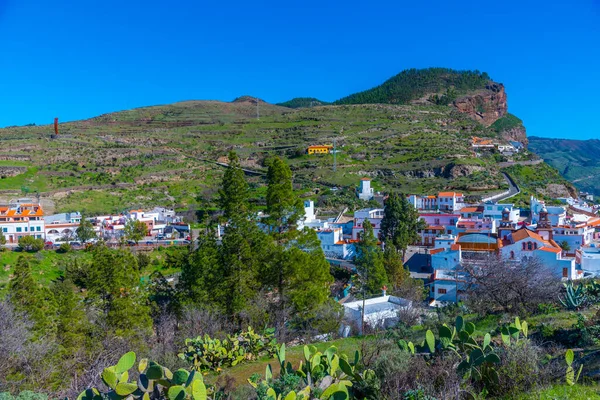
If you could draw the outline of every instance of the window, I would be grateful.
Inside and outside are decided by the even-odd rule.
[[[39,226],[37,226],[36,229],[36,231],[40,232],[41,231],[41,227]]]
[[[526,244],[524,241],[522,244],[522,249],[525,250],[526,250]]]
[[[515,255],[514,251],[511,251],[510,254],[510,259],[515,259]]]
[[[568,268],[563,268],[562,275],[565,278],[569,277],[568,276]]]
[[[528,242],[527,245],[527,250],[532,250],[533,248],[532,246],[532,242]]]
[[[5,233],[9,232],[8,231],[8,229],[6,228],[2,228],[2,231]]]
[[[16,232],[22,232],[22,228],[21,227],[17,227],[16,230]]]
[[[447,292],[447,290],[442,288],[438,288],[438,294],[446,294]]]
[[[28,228],[26,227],[24,227],[24,231],[27,232],[28,230]]]

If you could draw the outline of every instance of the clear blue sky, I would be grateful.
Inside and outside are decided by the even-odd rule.
[[[436,66],[487,71],[494,79],[507,85],[510,111],[523,119],[530,135],[577,138],[599,138],[598,118],[600,109],[600,0],[556,1],[389,1],[385,2],[308,0],[297,2],[264,1],[130,0],[90,0],[80,1],[0,0],[0,126],[51,122],[56,115],[63,121],[85,118],[112,111],[192,99],[230,100],[246,93],[274,103],[301,96],[311,96],[330,101],[376,85],[406,68]]]

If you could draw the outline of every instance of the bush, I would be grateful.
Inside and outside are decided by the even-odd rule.
[[[43,239],[37,239],[32,236],[24,236],[19,239],[18,244],[21,249],[26,251],[37,252],[44,248],[44,243]]]
[[[69,243],[65,242],[66,243],[62,243],[56,251],[58,253],[62,254],[67,253],[72,251],[72,247]]]
[[[536,346],[529,340],[523,340],[513,345],[505,347],[500,351],[501,364],[498,369],[499,382],[497,388],[497,392],[506,395],[527,392],[536,388],[550,380],[550,378],[541,372],[545,371],[541,365],[543,354],[541,347]]]
[[[0,393],[0,400],[48,400],[48,395],[41,393],[37,393],[30,391],[24,391],[13,397],[9,392],[4,392]]]

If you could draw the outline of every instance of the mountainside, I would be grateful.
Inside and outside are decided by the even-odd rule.
[[[600,159],[598,156],[600,153],[600,140],[595,139],[589,140],[556,139],[535,137],[530,137],[529,144],[531,149],[540,156],[548,163],[557,169],[563,176],[574,184],[578,189],[600,195]]]
[[[257,198],[264,189],[265,159],[276,155],[285,159],[293,169],[297,190],[318,200],[320,205],[357,205],[353,189],[361,177],[371,176],[375,188],[425,194],[445,190],[457,190],[478,196],[507,189],[498,162],[507,160],[496,151],[473,151],[470,140],[475,136],[501,143],[514,139],[527,141],[521,120],[506,113],[506,96],[502,85],[491,82],[485,73],[459,73],[455,76],[450,70],[434,69],[423,71],[407,104],[341,104],[294,109],[268,103],[251,96],[243,96],[231,102],[209,101],[190,101],[105,114],[91,119],[60,124],[58,137],[52,138],[52,126],[29,126],[0,129],[0,140],[7,144],[0,152],[0,197],[8,198],[38,192],[59,211],[116,212],[125,208],[163,205],[183,209],[215,206],[214,199],[228,151],[235,150],[239,154],[244,167],[257,173],[251,178],[251,187]],[[306,155],[306,147],[317,144],[332,144],[335,138],[337,148],[335,173],[333,155]],[[441,97],[427,93],[435,78],[452,84]],[[477,110],[478,99],[487,99],[490,113]],[[515,160],[527,160],[532,156],[525,150]],[[406,89],[410,79],[397,77]],[[452,99],[456,94],[456,99],[444,106],[444,95]],[[418,76],[411,70],[398,76]],[[335,186],[342,190],[326,190]],[[495,107],[505,112],[491,111]]]

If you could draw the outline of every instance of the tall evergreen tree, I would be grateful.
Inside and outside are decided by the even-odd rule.
[[[207,305],[215,305],[223,295],[221,294],[223,278],[223,271],[220,261],[220,255],[214,232],[210,230],[198,236],[198,247],[184,260],[182,267],[182,273],[178,284],[178,288],[182,296],[181,302],[184,304]]]
[[[103,311],[107,322],[115,331],[118,335],[129,336],[148,333],[152,324],[150,316],[150,310],[147,304],[146,292],[142,290],[139,271],[136,259],[129,250],[116,250],[110,249],[103,245],[94,247],[87,277],[88,299],[93,302]]]
[[[365,220],[363,224],[363,231],[360,240],[357,244],[357,255],[355,261],[356,268],[359,275],[363,292],[368,295],[379,294],[383,286],[387,284],[388,279],[385,271],[383,253],[378,244],[378,240],[374,235],[373,227],[369,220]]]
[[[326,260],[315,231],[307,229],[299,235],[297,240],[292,247],[283,251],[285,260],[282,264],[285,270],[284,293],[295,315],[304,318],[311,317],[316,309],[326,302],[330,293],[330,287],[333,282],[329,264]]]
[[[398,250],[402,252],[403,260],[408,246],[414,244],[419,238],[418,232],[426,227],[425,222],[421,219],[417,210],[408,201],[405,197],[392,192],[386,200],[384,208],[384,216],[381,223],[381,237],[386,245],[391,244]]]
[[[285,314],[285,310],[289,309],[298,317],[310,314],[314,308],[320,306],[326,301],[329,294],[329,286],[332,280],[330,269],[314,232],[306,229],[302,231],[297,230],[299,220],[304,217],[302,203],[293,191],[292,174],[288,165],[278,158],[270,160],[267,176],[268,185],[267,192],[267,222],[276,245],[274,256],[270,258],[268,265],[269,269],[263,276],[268,287],[277,288],[278,307],[281,315]],[[285,327],[281,319],[277,324],[281,334]],[[309,304],[312,298],[313,303]]]
[[[278,157],[276,157],[270,161],[267,174],[267,180],[268,184],[266,201],[267,205],[268,221],[274,233],[278,235],[278,240],[283,240],[283,234],[294,230],[298,221],[303,215],[302,201],[293,194],[292,173],[288,165]]]
[[[56,306],[52,292],[47,289],[41,287],[35,282],[31,273],[30,263],[25,256],[20,256],[17,261],[14,272],[14,276],[9,285],[9,294],[12,302],[16,309],[27,314],[34,323],[34,330],[38,336],[53,336],[56,332],[56,327],[54,318]]]
[[[228,221],[237,217],[247,217],[250,212],[248,200],[249,196],[248,185],[237,155],[234,151],[229,153],[229,167],[225,172],[219,194],[219,205],[224,212],[224,216]]]
[[[87,328],[87,317],[81,299],[75,292],[75,287],[71,281],[67,280],[60,280],[53,284],[53,291],[56,303],[57,339],[65,353],[64,354],[72,354],[85,344]]]

